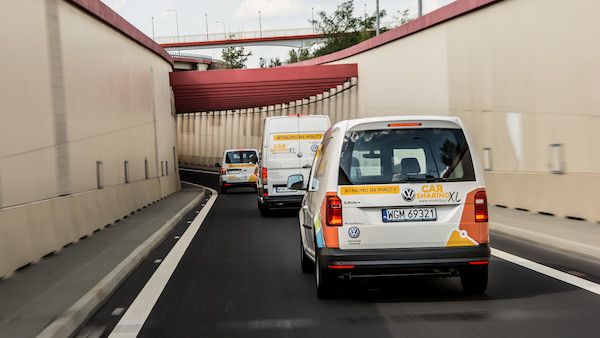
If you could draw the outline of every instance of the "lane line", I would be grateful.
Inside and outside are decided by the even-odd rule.
[[[212,207],[218,195],[216,191],[211,188],[200,186],[212,192],[212,195],[206,204],[196,216],[188,228],[168,254],[122,317],[117,324],[109,336],[109,338],[136,337],[140,331],[174,271],[199,229]]]
[[[526,259],[497,249],[491,248],[491,254],[494,256],[529,269],[561,281],[586,290],[596,294],[600,296],[600,285],[592,282],[546,266]]]
[[[216,175],[220,175],[220,173],[218,172],[210,171],[195,169],[179,168],[179,170],[186,171],[196,172],[200,173],[204,173]]]

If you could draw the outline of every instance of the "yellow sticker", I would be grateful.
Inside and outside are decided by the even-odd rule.
[[[229,164],[229,168],[238,168],[249,167],[253,167],[256,165],[254,164]]]
[[[399,186],[355,186],[351,187],[341,187],[341,195],[349,195],[370,194],[395,194],[399,193]]]
[[[297,140],[320,140],[323,134],[321,133],[316,133],[314,134],[294,134],[278,135],[274,135],[274,140],[276,141]]]
[[[478,244],[474,240],[469,237],[466,230],[458,230],[454,229],[451,234],[446,245],[447,247],[462,246],[474,246]]]

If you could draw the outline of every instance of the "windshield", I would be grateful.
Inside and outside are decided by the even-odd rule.
[[[341,155],[339,175],[339,185],[373,184],[424,181],[422,182],[465,181],[475,181],[475,176],[470,152],[463,133],[461,129],[437,128],[421,128],[417,129],[403,129],[354,131],[346,133]]]
[[[232,151],[226,153],[226,163],[231,164],[247,163],[251,162],[251,157],[252,155],[256,155],[256,151]]]

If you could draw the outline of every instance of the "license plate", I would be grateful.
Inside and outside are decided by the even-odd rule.
[[[436,208],[432,207],[427,208],[406,208],[386,209],[382,209],[382,216],[383,222],[392,222],[415,221],[429,221],[436,220],[437,218]]]
[[[286,187],[275,187],[275,192],[296,192],[296,190],[293,190]]]

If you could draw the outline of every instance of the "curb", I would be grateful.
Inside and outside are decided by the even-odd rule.
[[[524,229],[495,222],[489,222],[490,230],[491,230],[514,237],[536,243],[542,245],[548,245],[558,249],[567,251],[593,259],[600,260],[600,248],[566,239]]]
[[[206,196],[206,190],[203,191],[170,219],[157,231],[150,237],[140,245],[95,286],[89,291],[72,306],[51,323],[37,336],[38,338],[55,337],[72,337],[97,309],[129,275],[150,253],[168,234],[184,216],[188,212]]]

